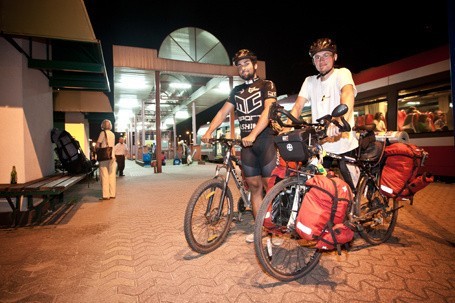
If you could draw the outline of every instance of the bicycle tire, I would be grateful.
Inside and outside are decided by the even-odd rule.
[[[278,233],[272,232],[263,226],[270,205],[278,199],[287,203],[291,202],[296,192],[296,188],[302,188],[298,192],[300,201],[303,199],[303,187],[302,180],[295,177],[290,177],[279,182],[268,192],[264,198],[255,220],[254,239],[255,254],[263,270],[271,276],[280,281],[287,282],[296,280],[308,274],[319,262],[322,252],[313,246],[306,246],[302,244],[306,241],[300,238],[295,230],[295,223],[291,224],[287,227],[287,222],[280,227]],[[280,245],[273,245],[275,238],[282,242]]]
[[[233,218],[233,211],[234,207],[233,196],[230,188],[226,186],[225,193],[225,197],[223,205],[222,216],[218,218],[217,214],[221,200],[222,195],[225,184],[223,179],[219,178],[215,178],[207,181],[198,186],[198,187],[192,195],[189,201],[185,212],[184,225],[184,231],[186,240],[190,248],[194,251],[203,254],[210,253],[222,245],[227,237]],[[209,201],[213,201],[207,216],[206,215]]]
[[[373,179],[363,176],[359,181],[359,185],[357,190],[357,194],[354,200],[354,216],[358,219],[361,226],[359,229],[359,233],[365,241],[373,245],[377,245],[387,241],[391,236],[394,230],[397,221],[398,213],[398,203],[396,199],[389,198],[381,194]]]

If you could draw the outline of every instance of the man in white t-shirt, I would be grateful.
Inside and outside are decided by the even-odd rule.
[[[117,169],[119,176],[124,176],[125,162],[126,157],[128,154],[128,149],[127,145],[124,142],[124,138],[120,136],[119,141],[115,146],[114,149],[116,161],[118,165]]]
[[[310,76],[305,79],[302,85],[299,93],[291,112],[293,116],[299,117],[305,104],[310,104],[312,117],[313,122],[324,115],[331,114],[334,108],[340,104],[346,104],[348,107],[348,112],[343,116],[352,128],[355,125],[353,112],[354,108],[354,100],[357,93],[351,72],[346,68],[333,68],[338,55],[336,45],[328,38],[322,38],[315,41],[310,47],[309,54],[318,73],[317,75]],[[322,146],[326,151],[341,155],[342,154],[352,155],[354,151],[358,146],[358,141],[354,131],[340,133],[339,128],[335,125],[331,123],[328,128],[327,133],[328,137],[326,141]],[[354,187],[346,163],[342,161],[340,163],[340,170],[344,180]],[[333,160],[331,157],[324,157],[324,168],[330,168]]]

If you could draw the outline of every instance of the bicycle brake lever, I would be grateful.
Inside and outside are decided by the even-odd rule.
[[[351,131],[351,125],[345,120],[344,116],[341,116],[341,119],[343,124],[342,128],[343,126],[343,131],[347,132]]]
[[[351,127],[349,123],[346,121],[344,117],[341,117],[341,118],[343,125],[340,124],[339,121],[338,121],[334,119],[330,122],[334,124],[339,128],[339,130],[342,132],[347,132],[351,131]]]

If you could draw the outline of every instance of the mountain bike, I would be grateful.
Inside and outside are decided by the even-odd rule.
[[[309,273],[318,264],[324,250],[317,249],[314,242],[301,239],[296,230],[296,216],[300,208],[304,196],[308,190],[304,183],[321,171],[315,164],[314,158],[323,156],[323,150],[319,144],[326,136],[326,129],[331,122],[339,126],[341,131],[350,131],[350,126],[342,117],[347,111],[346,105],[339,105],[331,114],[317,120],[317,123],[307,123],[294,117],[280,106],[275,104],[271,109],[270,117],[282,126],[297,128],[305,127],[314,130],[314,136],[308,143],[305,151],[308,155],[308,162],[298,164],[297,168],[286,167],[286,177],[274,185],[268,192],[264,198],[255,220],[254,241],[255,252],[260,265],[266,273],[279,280],[286,282],[298,279]],[[346,217],[350,226],[354,228],[367,243],[377,245],[389,239],[395,227],[399,208],[396,200],[385,197],[380,191],[378,182],[381,168],[382,147],[377,142],[365,148],[360,148],[356,157],[346,159],[352,164],[359,168],[360,174],[357,186],[353,190],[354,198],[347,210]],[[273,209],[271,221],[279,228],[272,230],[265,227],[264,222],[270,214],[269,209]],[[281,239],[278,246],[273,244],[272,237]],[[342,125],[332,118],[341,117]],[[288,124],[284,125],[283,116],[288,117]],[[339,155],[329,154],[331,156],[341,158]],[[372,131],[366,129],[365,134]]]
[[[216,166],[215,175],[212,179],[206,181],[198,186],[190,198],[185,212],[184,225],[184,230],[186,241],[192,250],[202,254],[206,254],[213,251],[223,244],[227,236],[234,218],[234,201],[232,192],[229,186],[231,178],[240,193],[240,197],[237,202],[238,220],[241,221],[243,212],[251,208],[251,194],[245,181],[241,174],[241,160],[235,155],[234,146],[241,146],[241,140],[222,137],[218,139],[212,139],[210,143],[221,143],[224,150],[224,154],[223,163]],[[240,169],[238,172],[236,168]]]

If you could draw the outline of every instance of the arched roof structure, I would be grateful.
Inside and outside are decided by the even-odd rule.
[[[226,99],[228,95],[231,81],[233,87],[243,81],[238,77],[236,68],[231,65],[228,54],[221,42],[212,34],[204,30],[193,27],[186,27],[174,31],[163,40],[159,50],[148,49],[119,46],[114,46],[114,110],[116,117],[116,130],[121,132],[125,125],[120,122],[135,117],[138,122],[144,120],[144,124],[147,129],[155,130],[157,118],[156,103],[157,98],[156,85],[160,86],[159,95],[161,129],[169,129],[173,123],[169,122],[179,123],[209,108]],[[261,77],[265,77],[265,64],[260,61],[258,65],[258,72]]]

